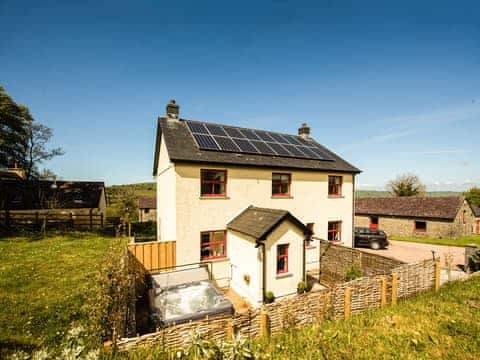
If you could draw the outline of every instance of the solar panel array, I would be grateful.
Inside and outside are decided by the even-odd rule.
[[[241,153],[255,154],[299,158],[321,160],[333,160],[333,158],[314,142],[302,139],[301,137],[270,132],[266,131],[240,128],[192,121],[185,121],[190,131],[196,142],[199,149]]]

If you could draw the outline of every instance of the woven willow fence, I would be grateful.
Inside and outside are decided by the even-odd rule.
[[[269,304],[265,304],[262,308],[235,315],[223,314],[164,328],[154,333],[132,338],[126,338],[119,340],[116,344],[119,350],[128,350],[134,347],[154,344],[173,349],[188,345],[189,335],[192,330],[196,330],[204,337],[219,342],[227,340],[237,335],[252,339],[268,335],[274,335],[293,327],[316,323],[320,323],[326,319],[342,319],[359,313],[391,304],[396,304],[398,299],[412,296],[420,292],[439,287],[440,275],[440,264],[438,260],[428,260],[411,264],[403,264],[393,269],[390,274],[367,276],[346,283],[338,284],[331,288],[299,295]]]

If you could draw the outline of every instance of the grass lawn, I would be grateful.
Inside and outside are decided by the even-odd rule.
[[[398,306],[391,306],[354,316],[346,321],[327,321],[322,324],[287,330],[281,335],[266,341],[255,341],[250,345],[254,352],[264,354],[264,359],[477,359],[480,352],[480,275],[464,282],[455,282],[443,287],[437,292],[428,292],[411,299],[399,302]],[[115,357],[134,359],[155,359],[162,355],[161,347],[154,348],[140,348]]]
[[[468,236],[464,236],[456,239],[450,238],[434,238],[412,237],[404,237],[390,236],[388,240],[400,241],[413,242],[431,244],[453,246],[464,246],[470,244],[475,244],[480,245],[480,235],[472,235]]]
[[[0,357],[15,348],[27,351],[43,345],[54,346],[61,340],[72,323],[77,323],[89,320],[85,308],[85,301],[95,288],[97,266],[105,257],[110,244],[123,241],[119,239],[108,238],[86,233],[73,233],[68,235],[57,235],[37,240],[19,237],[0,238]]]

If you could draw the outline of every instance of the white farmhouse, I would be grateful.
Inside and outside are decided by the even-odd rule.
[[[167,116],[159,117],[153,170],[157,180],[157,231],[159,241],[176,241],[176,266],[206,262],[214,264],[214,277],[225,280],[242,296],[254,303],[262,301],[266,291],[273,291],[276,297],[295,293],[298,281],[304,279],[305,270],[318,268],[319,246],[309,239],[310,234],[347,246],[352,246],[355,177],[359,170],[311,138],[308,126],[303,124],[295,135],[180,119],[178,106],[172,99],[167,106]],[[263,235],[260,230],[263,225],[262,213],[268,217],[272,228]],[[242,218],[250,220],[256,218],[259,226],[246,229]],[[236,226],[239,221],[244,225],[240,228]]]

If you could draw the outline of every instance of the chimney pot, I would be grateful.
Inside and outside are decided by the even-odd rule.
[[[179,106],[174,99],[171,99],[168,103],[166,107],[166,113],[168,118],[173,119],[178,119],[179,117]]]
[[[298,130],[298,135],[300,136],[304,139],[309,139],[310,137],[310,127],[305,123],[304,122]]]

